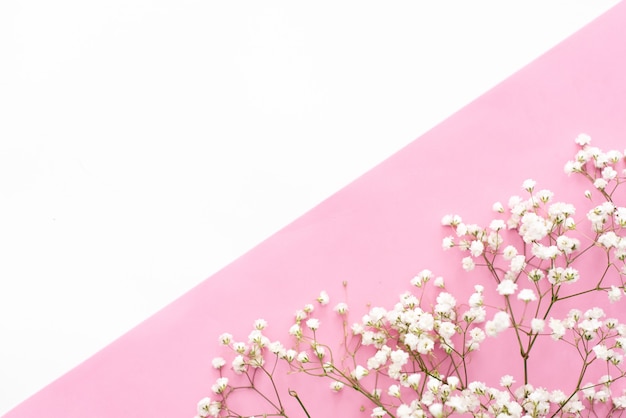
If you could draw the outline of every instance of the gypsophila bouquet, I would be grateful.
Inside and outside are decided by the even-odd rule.
[[[244,343],[226,332],[218,341],[232,352],[231,359],[215,358],[212,364],[220,373],[212,388],[212,394],[198,402],[198,417],[265,417],[310,414],[297,392],[278,386],[276,373],[294,373],[327,379],[330,391],[354,391],[361,395],[370,417],[412,418],[461,416],[482,417],[541,417],[618,416],[626,409],[624,353],[626,346],[626,315],[620,315],[626,272],[626,196],[620,187],[626,180],[625,153],[613,150],[606,152],[590,145],[590,137],[581,133],[576,139],[579,149],[573,160],[566,162],[565,173],[585,177],[589,190],[582,191],[589,207],[582,209],[556,199],[552,191],[537,188],[534,180],[523,181],[521,195],[511,197],[506,205],[497,202],[491,206],[496,215],[487,226],[465,223],[458,214],[445,215],[441,222],[451,233],[442,240],[443,250],[460,250],[461,257],[453,256],[476,282],[469,297],[461,298],[446,287],[444,279],[425,269],[410,280],[411,290],[400,295],[396,305],[386,307],[371,306],[358,322],[348,323],[349,306],[344,302],[331,305],[329,295],[322,291],[315,302],[297,311],[285,341],[271,341],[264,333],[268,323],[259,318]],[[316,305],[323,309],[333,306],[344,341],[324,341],[320,336],[321,322],[316,314]],[[236,402],[236,393],[247,393],[258,398],[259,411],[242,412],[245,401]],[[288,412],[283,405],[287,394],[297,399],[299,411]],[[483,350],[490,350],[490,368],[473,361]],[[546,380],[541,372],[544,367],[555,367]]]

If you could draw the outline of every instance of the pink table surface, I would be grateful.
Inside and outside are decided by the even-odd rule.
[[[555,190],[563,201],[571,198],[569,179],[563,173],[562,164],[575,150],[573,139],[580,131],[589,133],[599,147],[625,149],[626,143],[626,3],[622,3],[454,115],[177,300],[5,415],[9,418],[52,417],[193,417],[197,400],[209,394],[215,376],[209,362],[218,353],[217,336],[226,330],[245,338],[254,319],[262,317],[269,321],[272,336],[285,337],[293,312],[325,288],[337,302],[343,279],[349,282],[349,300],[354,313],[364,313],[368,302],[391,305],[417,272],[426,267],[447,278],[449,286],[464,291],[467,278],[449,253],[441,251],[440,239],[449,233],[438,224],[443,214],[455,211],[476,222],[489,221],[491,203],[521,192],[520,183],[531,175],[541,187]],[[351,394],[341,394],[327,402],[313,401],[331,396],[313,389],[302,394],[315,416],[370,416],[349,402]]]

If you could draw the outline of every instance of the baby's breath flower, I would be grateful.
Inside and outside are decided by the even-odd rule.
[[[472,241],[469,248],[470,252],[473,257],[478,257],[483,254],[484,250],[484,245],[481,241],[475,240],[473,241]]]
[[[501,202],[497,201],[492,206],[492,210],[497,213],[504,213],[504,207]]]
[[[233,369],[237,374],[241,374],[247,370],[247,365],[243,356],[241,355],[237,355],[233,360],[231,364],[231,365]]]
[[[332,381],[330,384],[330,388],[335,392],[339,392],[344,387],[344,383],[343,383],[339,381]]]
[[[438,277],[437,276],[433,282],[433,284],[434,286],[440,288],[445,288],[445,285],[443,277],[439,276]]]
[[[542,333],[545,327],[545,322],[543,319],[537,318],[533,318],[531,321],[531,328],[532,332],[537,333]]]
[[[522,187],[523,189],[529,192],[531,192],[533,191],[536,184],[537,183],[533,180],[531,179],[527,179],[523,182]]]
[[[524,255],[517,255],[511,259],[510,266],[510,270],[515,273],[522,271],[526,264],[526,260]]]
[[[325,305],[329,303],[329,296],[327,292],[325,291],[321,291],[319,296],[318,296],[317,300],[321,305]]]
[[[531,289],[526,288],[521,290],[520,291],[517,296],[518,299],[523,301],[524,302],[528,302],[537,300],[537,298],[535,292]]]
[[[503,253],[503,258],[506,260],[510,260],[518,254],[518,253],[517,249],[513,246],[512,245],[508,245],[508,246],[504,248]]]
[[[306,312],[303,310],[297,310],[295,313],[295,318],[296,322],[297,322],[301,321],[307,317],[307,312]]]
[[[497,290],[500,295],[506,296],[514,294],[518,287],[516,283],[515,283],[511,280],[505,279],[500,282],[497,287]]]
[[[433,275],[431,271],[429,270],[423,270],[415,276],[411,281],[412,286],[420,287],[425,283],[431,279]]]
[[[537,192],[536,196],[542,203],[546,203],[552,200],[554,194],[553,192],[549,190],[544,189]]]
[[[296,358],[298,354],[295,350],[291,349],[288,349],[285,353],[284,359],[285,358],[288,362],[292,362]]]
[[[360,365],[357,365],[353,371],[352,370],[351,376],[358,381],[369,374],[369,370]]]
[[[317,344],[314,348],[314,351],[317,357],[320,359],[324,358],[326,354],[325,348],[321,345]]]
[[[385,416],[387,414],[383,408],[381,407],[375,407],[372,411],[371,417],[377,418],[381,418]]]
[[[315,318],[311,318],[306,321],[307,328],[308,327],[314,331],[318,329],[320,324],[319,320]]]
[[[604,190],[608,184],[607,180],[603,178],[597,178],[594,182],[593,184],[595,188],[596,188],[599,190]]]
[[[233,349],[237,352],[241,354],[243,354],[247,349],[248,348],[245,343],[241,342],[234,342],[232,345]]]
[[[442,225],[447,226],[454,226],[452,227],[459,225],[462,221],[461,217],[457,215],[454,215],[450,214],[444,216],[441,221]]]
[[[475,264],[472,258],[470,257],[464,257],[462,260],[462,266],[465,271],[470,271],[474,269],[475,268]]]
[[[388,390],[388,394],[393,397],[400,398],[401,396],[400,388],[399,386],[394,384],[394,385],[389,386]]]
[[[213,368],[217,369],[221,369],[226,363],[225,359],[221,357],[215,357],[214,359],[213,357],[212,364]]]
[[[302,333],[302,329],[300,325],[298,324],[294,324],[290,327],[289,332],[289,334],[296,337],[297,338],[301,338],[303,334]]]
[[[591,138],[588,134],[582,133],[580,133],[575,139],[576,144],[577,144],[583,147],[587,145],[591,142]]]
[[[219,377],[216,382],[212,387],[212,391],[216,394],[221,394],[225,390],[228,385],[229,379],[226,377]]]
[[[231,342],[233,337],[232,334],[228,333],[224,333],[219,336],[219,342],[223,345],[229,345]]]
[[[501,377],[500,381],[500,385],[503,387],[509,388],[515,381],[512,375],[505,375]]]
[[[338,314],[343,315],[347,313],[348,311],[348,306],[346,303],[342,302],[339,302],[334,308],[334,309]]]
[[[611,303],[619,301],[621,298],[623,293],[622,289],[618,287],[613,285],[608,291],[608,296],[609,300]]]
[[[506,228],[506,222],[500,219],[495,219],[490,222],[489,228],[493,231],[498,231],[502,230]]]

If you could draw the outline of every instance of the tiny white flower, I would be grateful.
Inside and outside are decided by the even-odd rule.
[[[336,312],[341,315],[343,315],[347,313],[348,311],[348,306],[346,303],[342,302],[339,302],[334,308],[335,312]]]
[[[510,270],[515,273],[519,273],[526,265],[526,260],[524,255],[516,255],[511,259],[510,266]]]
[[[607,180],[606,180],[603,178],[598,178],[593,182],[594,187],[600,190],[604,190],[608,184]]]
[[[308,327],[314,331],[318,329],[320,324],[319,320],[315,318],[311,318],[306,321],[307,328]]]
[[[529,192],[531,192],[533,191],[536,184],[537,183],[533,180],[531,179],[527,179],[523,182],[522,187],[523,189]]]
[[[490,222],[489,228],[494,231],[498,231],[502,230],[506,228],[506,222],[500,219],[495,219]]]
[[[545,321],[542,319],[537,318],[533,318],[531,321],[531,328],[532,332],[536,333],[540,333],[544,331],[545,325]]]
[[[537,300],[537,298],[535,292],[531,289],[526,288],[521,290],[520,291],[517,296],[518,299],[523,301],[524,302],[528,302]]]
[[[399,386],[394,384],[395,385],[391,385],[388,389],[388,394],[393,397],[400,398],[401,396],[400,388]]]
[[[333,391],[338,392],[344,387],[344,383],[338,381],[334,381],[330,383],[330,387]]]
[[[433,282],[433,285],[440,288],[445,288],[445,283],[443,277],[439,276],[438,277],[437,276]]]
[[[469,248],[470,252],[473,257],[478,257],[483,254],[484,250],[484,245],[481,241],[475,240],[473,241],[472,241]]]
[[[212,366],[216,369],[221,369],[226,363],[225,359],[221,357],[217,357],[212,360]]]
[[[352,377],[358,381],[369,374],[369,370],[360,365],[357,365],[355,369],[351,372]]]
[[[492,210],[495,212],[500,213],[504,213],[504,207],[500,201],[496,202],[492,205]]]
[[[387,414],[383,408],[381,407],[375,407],[372,411],[371,417],[377,418],[381,418],[385,416]]]
[[[623,293],[622,289],[616,286],[611,286],[611,288],[608,292],[608,296],[609,300],[611,303],[619,301],[621,298]]]
[[[257,330],[262,330],[266,328],[268,324],[266,323],[268,322],[263,319],[257,319],[254,323],[254,328]]]
[[[325,305],[329,303],[329,296],[327,292],[325,291],[321,291],[319,296],[317,299],[317,300],[321,305]]]
[[[462,266],[465,271],[470,271],[474,269],[475,268],[475,264],[472,258],[468,256],[469,257],[464,257],[462,260]]]
[[[497,287],[497,290],[499,294],[505,296],[514,294],[517,289],[518,285],[511,280],[507,279],[505,279],[500,282]]]
[[[517,249],[513,246],[512,245],[508,245],[508,246],[504,248],[503,253],[503,258],[506,260],[510,260],[518,254],[518,253]]]
[[[229,345],[232,341],[233,336],[229,333],[224,333],[219,336],[219,342],[223,345]]]
[[[576,144],[581,145],[579,146],[584,146],[588,145],[591,141],[591,137],[587,134],[583,133],[580,133],[575,139]]]
[[[501,377],[500,381],[500,385],[507,388],[511,386],[515,381],[512,375],[505,375]]]
[[[228,385],[228,378],[225,377],[221,377],[217,379],[216,383],[212,385],[212,391],[216,394],[222,394]]]
[[[618,173],[610,166],[606,166],[602,171],[602,176],[604,180],[608,181],[612,180],[616,178]]]

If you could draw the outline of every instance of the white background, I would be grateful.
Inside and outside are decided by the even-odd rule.
[[[184,0],[32,1],[0,1],[0,415],[135,325],[405,145],[615,4],[616,0],[576,1],[493,1],[391,2],[347,1],[285,2]]]

